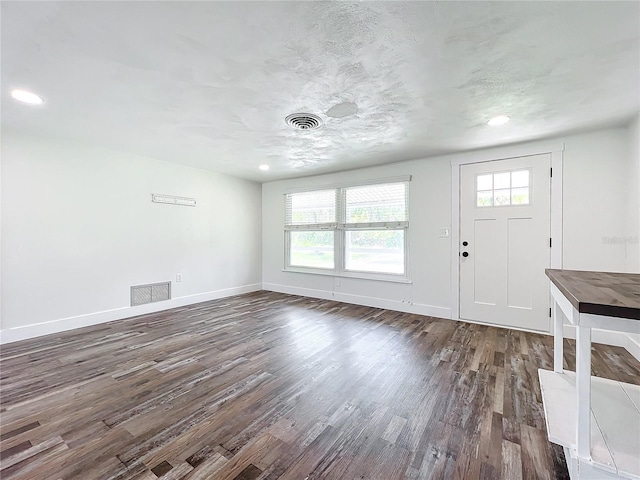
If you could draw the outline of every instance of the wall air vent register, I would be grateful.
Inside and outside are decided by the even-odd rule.
[[[171,299],[171,282],[162,282],[153,284],[139,285],[130,287],[130,296],[131,306],[135,306],[162,301]]]
[[[152,193],[151,195],[153,203],[161,203],[175,205],[196,207],[196,199],[187,197],[182,197],[170,195],[162,194],[156,194]]]

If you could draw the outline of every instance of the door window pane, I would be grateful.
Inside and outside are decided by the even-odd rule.
[[[511,188],[522,187],[529,187],[529,170],[521,170],[519,171],[515,171],[511,172]]]
[[[529,188],[515,188],[511,190],[511,205],[524,205],[529,204]]]
[[[530,205],[530,169],[524,169],[507,172],[500,172],[489,174],[481,174],[476,176],[476,206],[481,207],[519,205]]]
[[[400,230],[354,230],[345,232],[345,269],[352,271],[399,274],[404,274],[404,239],[405,229]]]
[[[477,206],[492,206],[493,204],[493,192],[494,191],[491,190],[487,191],[483,191],[477,192]]]
[[[510,203],[510,189],[505,189],[501,190],[495,190],[494,193],[494,205],[497,206],[509,205]]]
[[[304,267],[330,269],[334,268],[334,231],[290,231],[290,265]]]
[[[504,173],[493,174],[494,180],[494,189],[502,189],[509,188],[510,186],[510,175],[509,171]]]
[[[493,177],[492,173],[487,175],[478,175],[477,180],[477,190],[479,191],[488,190],[492,190],[493,188]]]

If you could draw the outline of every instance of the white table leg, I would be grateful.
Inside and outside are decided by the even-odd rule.
[[[576,433],[577,453],[580,460],[590,461],[590,419],[591,414],[590,410],[591,378],[591,329],[587,327],[582,327],[578,325],[576,328],[576,381],[577,403],[577,429]]]
[[[563,373],[563,323],[564,325],[563,317],[563,313],[558,303],[554,300],[553,310],[554,332],[554,372],[559,373]]]

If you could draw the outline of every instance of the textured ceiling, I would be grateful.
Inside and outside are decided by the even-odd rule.
[[[2,2],[2,127],[71,139],[261,181],[340,170],[534,139],[624,122],[638,111],[640,83],[640,2],[385,2]],[[284,117],[295,112],[311,112],[322,116],[325,126],[315,131],[294,131],[284,123]],[[7,92],[16,87],[29,88],[45,98],[45,104],[34,108],[11,101]],[[513,120],[503,127],[487,127],[488,118],[506,112]],[[266,174],[256,168],[264,162],[272,166]]]

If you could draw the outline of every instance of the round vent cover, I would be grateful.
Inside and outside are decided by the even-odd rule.
[[[307,113],[295,113],[290,115],[285,118],[285,122],[292,127],[297,129],[304,130],[316,129],[323,125],[322,119],[318,116],[313,114]]]

